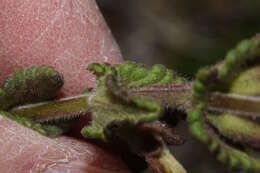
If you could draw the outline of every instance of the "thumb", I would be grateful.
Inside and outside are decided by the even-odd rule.
[[[54,66],[56,70],[64,74],[65,80],[65,85],[63,89],[64,95],[72,95],[77,93],[86,87],[95,85],[95,79],[85,69],[89,62],[102,62],[106,61],[113,63],[122,61],[119,50],[100,14],[93,0],[25,0],[18,0],[14,1],[6,0],[0,0],[0,8],[1,12],[0,19],[0,82],[18,68],[24,68],[33,65],[41,65],[45,64]],[[51,139],[43,136],[14,122],[0,116],[0,146],[1,150],[0,159],[0,172],[69,172],[89,172],[93,173],[110,172],[128,172],[126,168],[118,158],[110,153],[94,145],[67,137],[60,137],[55,139]]]
[[[34,65],[41,65],[45,64],[53,66],[60,72],[65,75],[65,83],[63,90],[66,95],[76,94],[84,88],[88,86],[93,86],[95,81],[86,70],[87,64],[91,62],[108,62],[113,63],[122,61],[119,50],[115,42],[98,9],[94,0],[53,0],[18,0],[14,1],[4,0],[0,0],[0,8],[1,12],[0,21],[0,59],[1,57],[0,67],[1,71],[0,76],[0,80],[16,70],[18,68],[22,68]]]

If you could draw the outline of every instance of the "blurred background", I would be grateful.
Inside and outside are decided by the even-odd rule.
[[[251,37],[260,31],[260,1],[256,0],[245,1],[243,0],[199,0],[195,1],[183,0],[133,0],[129,1],[117,0],[96,0],[121,49],[125,60],[130,60],[150,65],[158,63],[163,64],[167,67],[175,70],[179,73],[191,79],[193,79],[198,69],[203,66],[214,64],[224,58],[226,51],[235,46],[237,42],[243,39]],[[193,140],[187,131],[187,124],[182,123],[179,132],[185,136],[187,140],[186,144],[180,147],[174,147],[173,152],[176,157],[183,165],[189,173],[228,173],[228,171],[215,161],[212,155],[199,143]]]

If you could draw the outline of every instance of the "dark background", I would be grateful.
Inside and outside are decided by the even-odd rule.
[[[158,63],[163,64],[167,67],[175,70],[190,79],[193,79],[198,69],[203,66],[214,64],[224,58],[227,50],[235,46],[237,42],[242,39],[251,37],[260,31],[260,1],[256,0],[245,1],[235,0],[197,0],[195,1],[183,0],[96,0],[121,49],[125,60],[130,60],[149,65]],[[176,157],[183,165],[189,173],[227,173],[223,166],[216,162],[212,156],[203,145],[193,140],[187,131],[187,124],[181,123],[179,131],[185,136],[187,140],[186,144],[180,147],[174,147],[173,152]]]

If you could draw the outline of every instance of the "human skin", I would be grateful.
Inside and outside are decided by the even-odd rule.
[[[122,60],[118,47],[114,40],[99,11],[94,0],[0,0],[0,83],[9,75],[19,68],[24,68],[34,65],[51,65],[58,71],[64,74],[65,84],[61,92],[63,97],[74,95],[79,93],[83,88],[95,86],[95,79],[93,75],[86,71],[87,64],[91,62],[99,62],[120,63]],[[69,137],[47,138],[4,117],[0,116],[0,172],[11,173],[17,172],[21,173],[26,172],[73,172],[96,173],[129,172],[126,167],[119,158],[110,152],[86,141],[82,141]]]

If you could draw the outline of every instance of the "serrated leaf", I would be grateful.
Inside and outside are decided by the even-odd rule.
[[[92,108],[90,109],[92,120],[90,125],[83,128],[81,132],[83,136],[90,138],[99,138],[105,141],[113,141],[114,137],[122,139],[134,153],[145,158],[149,165],[153,168],[155,172],[163,172],[172,173],[177,170],[181,173],[185,173],[186,172],[179,163],[175,160],[171,154],[167,154],[163,152],[165,147],[163,139],[167,138],[166,142],[177,145],[180,139],[166,126],[162,122],[157,121],[161,116],[163,107],[162,102],[158,102],[153,99],[135,94],[131,89],[140,87],[144,87],[152,85],[157,85],[169,83],[180,83],[184,81],[182,78],[175,78],[171,71],[160,65],[155,65],[150,69],[142,65],[137,65],[131,62],[127,62],[121,65],[117,64],[113,66],[108,64],[91,64],[88,69],[92,71],[98,77],[98,85],[93,96],[87,100]],[[173,161],[177,164],[174,166],[169,162],[163,162],[166,160],[160,160],[163,158]],[[146,143],[146,139],[149,139],[149,144]],[[163,169],[158,170],[159,167]]]
[[[153,100],[141,97],[130,93],[122,87],[118,80],[118,79],[120,76],[118,70],[119,66],[116,68],[107,64],[103,65],[95,64],[91,64],[88,68],[92,71],[97,75],[98,79],[98,85],[93,96],[89,100],[91,107],[92,122],[90,126],[85,127],[82,131],[83,136],[93,138],[100,138],[106,140],[110,138],[113,134],[115,130],[119,128],[123,123],[125,127],[126,126],[134,126],[146,122],[150,122],[159,118],[161,114],[161,105]],[[126,78],[119,78],[125,80]]]
[[[88,69],[93,71],[97,76],[102,76],[109,69],[114,68],[117,73],[116,77],[119,82],[123,88],[132,93],[137,94],[140,96],[150,98],[155,100],[165,106],[185,112],[191,108],[191,101],[192,91],[191,82],[187,81],[185,78],[181,77],[171,70],[169,70],[162,65],[157,64],[149,68],[142,64],[136,64],[128,61],[122,64],[110,65],[106,63],[104,64],[100,64],[94,63],[89,65]]]
[[[114,68],[117,73],[116,79],[123,85],[128,87],[129,88],[141,87],[149,85],[158,85],[162,84],[173,83],[177,84],[182,83],[186,81],[184,78],[180,77],[177,75],[175,75],[173,71],[166,68],[162,65],[158,64],[153,66],[150,68],[142,64],[137,64],[133,62],[127,61],[122,64],[120,64],[110,65],[106,63],[102,64],[95,63],[88,65],[88,69],[98,76],[102,76],[103,75],[112,68]]]
[[[190,131],[195,138],[206,144],[211,152],[215,153],[217,160],[224,164],[235,171],[250,172],[260,172],[260,157],[248,152],[246,148],[249,148],[256,153],[259,154],[259,103],[259,73],[260,39],[259,35],[251,39],[240,42],[237,47],[228,52],[224,61],[217,64],[209,68],[204,68],[198,72],[197,77],[193,86],[194,93],[193,95],[195,108],[189,113],[188,118],[190,125]]]

